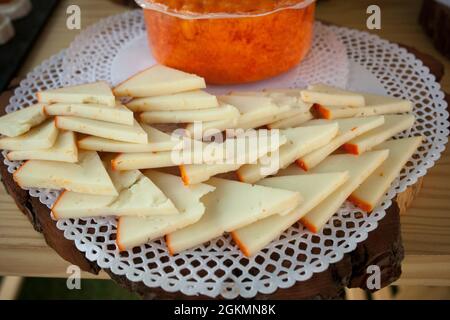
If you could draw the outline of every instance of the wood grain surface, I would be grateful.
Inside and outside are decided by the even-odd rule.
[[[412,284],[448,285],[450,281],[450,152],[446,150],[436,166],[432,168],[424,179],[422,190],[413,202],[407,213],[401,216],[403,240],[406,254],[402,277],[398,282],[402,284]],[[46,245],[42,235],[34,231],[27,219],[20,212],[10,197],[0,187],[0,274],[7,275],[48,276],[64,276],[68,264]],[[443,65],[445,72],[441,84],[446,91],[450,92],[450,62],[437,52],[417,22],[421,1],[393,0],[385,0],[376,2],[382,8],[382,30],[370,31],[392,41],[399,42],[417,48],[422,52],[433,56],[437,61],[436,65]],[[65,24],[65,10],[70,1],[62,1],[42,33],[28,59],[19,72],[18,80],[34,67],[69,44],[79,32],[67,30]],[[318,4],[318,18],[334,23],[366,31],[365,27],[366,9],[372,1],[338,1],[324,0]],[[122,12],[129,9],[107,0],[101,4],[93,1],[81,0],[77,2],[82,10],[82,23],[84,28],[104,17]],[[6,93],[0,99],[0,106],[4,107],[8,98]],[[107,277],[103,272],[100,277]]]

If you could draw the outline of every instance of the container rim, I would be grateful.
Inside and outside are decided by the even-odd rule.
[[[167,5],[161,3],[157,3],[150,0],[135,0],[136,3],[143,9],[156,11],[176,17],[183,19],[189,20],[202,19],[221,19],[238,18],[257,17],[262,16],[269,15],[276,12],[289,9],[302,9],[312,4],[315,0],[304,0],[297,3],[289,5],[281,6],[269,11],[258,12],[254,13],[248,12],[224,13],[226,12],[208,13],[201,13],[186,11],[181,12],[170,9]]]

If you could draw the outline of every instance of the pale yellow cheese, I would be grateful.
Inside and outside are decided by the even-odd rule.
[[[90,195],[71,192],[64,192],[57,200],[52,208],[52,212],[55,218],[59,219],[68,218],[78,218],[96,216],[136,216],[141,217],[163,215],[170,215],[179,213],[170,199],[168,199],[154,183],[147,177],[141,174],[133,184],[119,191],[118,197]]]
[[[313,119],[313,115],[309,112],[295,111],[292,115],[287,117],[284,119],[276,121],[267,125],[268,129],[285,129],[290,128],[297,127],[306,122]]]
[[[414,115],[408,115],[385,115],[385,123],[381,126],[364,134],[353,139],[345,144],[344,146],[347,151],[354,154],[360,154],[368,150],[370,150],[377,145],[385,141],[399,133],[412,127],[415,121]]]
[[[411,137],[402,139],[387,141],[375,147],[374,150],[381,150],[385,149],[389,150],[389,156],[385,162],[371,175],[367,179],[367,180],[354,191],[348,199],[364,210],[370,212],[379,204],[383,196],[392,183],[399,174],[404,166],[421,144],[423,139],[422,137]]]
[[[7,158],[12,161],[27,160],[45,160],[63,162],[74,163],[78,162],[78,147],[77,149],[75,134],[70,131],[64,131],[60,132],[53,146],[47,149],[39,149],[35,150],[31,149],[27,150],[12,151],[7,154]]]
[[[238,117],[228,119],[212,121],[190,123],[186,125],[185,129],[188,133],[190,138],[197,140],[201,140],[206,137],[212,136],[224,131],[227,129],[231,129],[236,127],[240,118]]]
[[[317,206],[306,214],[300,221],[310,230],[315,233],[319,232],[331,217],[336,213],[352,192],[360,186],[387,158],[389,154],[389,150],[382,150],[369,152],[359,156],[347,154],[339,155],[333,155],[324,160],[323,162],[313,169],[311,173],[324,173],[342,171],[347,171],[349,175],[349,179],[340,187]]]
[[[351,107],[326,105],[328,106],[316,105],[316,109],[323,118],[330,119],[353,117],[363,117],[386,114],[410,112],[412,109],[412,104],[410,101],[398,98],[368,94],[363,94],[366,102],[366,106],[357,108]]]
[[[316,103],[325,106],[331,105],[336,106],[361,107],[365,106],[365,99],[363,95],[358,93],[353,92],[344,90],[326,85],[322,84],[318,84],[309,86],[307,90],[301,90],[301,96],[304,101],[310,103]]]
[[[219,107],[211,108],[207,109],[191,110],[165,111],[151,111],[143,112],[140,116],[140,118],[143,122],[151,124],[166,123],[188,123],[198,121],[210,121],[231,119],[239,117],[239,111],[233,106],[221,103]]]
[[[265,125],[273,120],[276,115],[280,112],[280,108],[268,97],[256,96],[246,96],[230,95],[228,96],[220,96],[219,100],[234,106],[239,110],[240,116],[236,128],[246,129],[255,128]]]
[[[92,136],[88,136],[79,140],[77,145],[80,149],[104,152],[127,153],[153,152],[177,150],[182,149],[183,144],[179,137],[167,134],[157,129],[145,124],[141,124],[141,126],[147,134],[148,140],[146,144],[124,142]]]
[[[188,110],[192,110],[214,108],[219,106],[217,97],[201,90],[196,90],[194,91],[184,92],[170,95],[158,96],[135,99],[128,103],[127,102],[127,107],[135,112],[156,111],[165,111]]]
[[[279,169],[285,168],[302,156],[329,143],[336,135],[338,131],[338,127],[337,123],[334,123],[317,126],[303,127],[281,130],[282,135],[286,136],[288,142],[279,148],[277,156],[278,158],[278,163],[269,165],[262,163],[260,159],[257,164],[250,164],[240,167],[237,173],[240,181],[250,183],[254,183],[269,175],[277,173]]]
[[[193,164],[187,165],[180,165],[180,170],[182,178],[185,184],[194,184],[206,181],[213,176],[223,173],[234,171],[238,169],[245,164],[255,163],[259,159],[264,156],[279,149],[282,145],[287,144],[286,136],[273,134],[266,137],[262,136],[258,136],[256,140],[250,141],[250,139],[245,140],[245,150],[240,150],[237,147],[232,149],[235,151],[230,153],[222,163]],[[224,142],[234,141],[236,139],[231,139]]]
[[[216,189],[214,187],[206,184],[199,184],[192,186],[185,186],[179,177],[154,171],[145,171],[144,174],[155,183],[155,184],[168,198],[172,200],[175,206],[179,210],[180,214],[148,217],[136,217],[126,216],[119,219],[117,225],[117,235],[116,242],[119,250],[123,251],[159,238],[167,234],[190,225],[196,222],[201,218],[205,211],[205,207],[203,203],[202,197]]]
[[[246,257],[252,256],[265,247],[272,241],[278,238],[283,232],[301,219],[306,214],[316,206],[326,199],[330,194],[348,180],[348,172],[338,172],[336,173],[328,173],[269,178],[261,180],[256,184],[270,187],[284,189],[299,192],[303,198],[303,202],[291,212],[286,215],[273,215],[242,228],[236,230],[232,232],[232,237]]]
[[[101,160],[96,152],[88,151],[79,152],[79,163],[67,163],[54,161],[34,160],[30,160],[26,162],[14,173],[13,178],[20,187],[25,188],[39,188],[62,189],[82,193],[116,196],[118,194]]]
[[[85,104],[63,103],[57,103],[45,106],[45,110],[48,115],[57,116],[71,116],[115,123],[128,125],[132,126],[134,123],[134,113],[128,109],[118,101],[114,107],[107,106],[99,104]]]
[[[383,125],[384,121],[385,121],[383,116],[374,116],[376,117],[359,118],[339,119],[335,121],[331,121],[338,123],[339,129],[338,135],[326,145],[307,154],[296,161],[304,170],[309,170],[316,166],[328,156],[344,144],[352,139]],[[319,125],[330,122],[329,120],[313,120],[304,124],[307,126],[316,124]]]
[[[114,88],[114,94],[119,97],[127,96],[132,97],[145,97],[166,95],[205,88],[206,86],[204,79],[196,75],[188,73],[161,65],[155,65],[142,71],[123,82]]]
[[[119,170],[150,169],[175,166],[185,164],[187,165],[192,164],[198,165],[205,164],[222,163],[229,158],[228,154],[235,155],[234,150],[239,150],[238,145],[241,140],[238,138],[234,139],[229,139],[222,143],[201,143],[197,141],[185,141],[183,150],[174,150],[165,152],[125,153],[118,155],[112,162],[114,169]],[[265,155],[270,148],[274,148],[275,146],[271,147],[272,140],[266,140],[263,136],[260,141],[254,140],[261,148],[257,152],[251,153],[251,155],[258,154],[258,152],[264,152]],[[279,145],[283,143],[283,137],[276,141],[274,139],[272,143]],[[245,157],[247,153],[239,154],[239,157]],[[244,161],[256,161],[252,160],[244,159]]]
[[[86,134],[104,138],[119,141],[146,144],[148,143],[148,137],[146,132],[142,128],[136,120],[133,126],[126,125],[106,122],[96,120],[65,116],[56,116],[55,120],[57,128]]]
[[[58,131],[53,120],[50,120],[38,126],[33,128],[25,134],[15,137],[8,137],[0,138],[0,149],[11,150],[32,150],[47,149],[53,146],[58,136]]]
[[[40,103],[77,103],[81,104],[86,103],[100,104],[112,107],[114,107],[116,103],[115,98],[109,85],[103,81],[99,81],[99,82],[84,84],[37,92],[37,98]]]
[[[215,191],[205,196],[202,200],[206,207],[206,211],[202,218],[196,223],[167,235],[166,242],[170,253],[174,254],[193,247],[197,246],[220,236],[225,232],[230,232],[265,218],[274,214],[286,214],[299,205],[301,201],[300,193],[291,191],[268,187],[247,184],[234,181],[216,178],[212,178],[207,183],[216,187]]]
[[[33,127],[38,125],[45,121],[47,117],[44,110],[45,104],[34,104],[36,105],[29,106],[14,112],[9,113],[1,117],[0,118],[0,134],[10,137],[16,137],[21,135],[29,131]]]

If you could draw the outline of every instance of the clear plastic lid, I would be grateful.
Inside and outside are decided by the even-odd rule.
[[[168,5],[169,0],[164,3],[160,0],[135,0],[136,2],[141,8],[153,10],[181,18],[186,19],[214,19],[251,17],[268,15],[282,10],[291,9],[301,9],[306,7],[313,3],[316,0],[289,0],[269,1],[265,2],[272,4],[266,6],[262,5],[263,1],[255,1],[254,9],[248,2],[242,1],[240,5],[238,0],[231,2],[226,11],[226,0],[222,1],[218,4],[216,3],[213,10],[208,10],[207,4],[211,4],[211,1],[205,1],[206,3],[199,3],[199,10],[195,11],[191,9],[194,6],[189,6],[178,8],[173,8]],[[191,0],[185,0],[189,5],[189,1],[195,5],[195,1]],[[183,1],[181,0],[176,2],[179,6]]]

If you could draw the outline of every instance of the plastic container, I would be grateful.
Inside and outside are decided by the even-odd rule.
[[[143,8],[149,41],[155,58],[159,63],[204,77],[209,84],[235,84],[252,82],[272,77],[289,70],[300,62],[309,51],[312,41],[315,5],[314,0],[225,0],[221,1],[199,0],[135,0]]]

